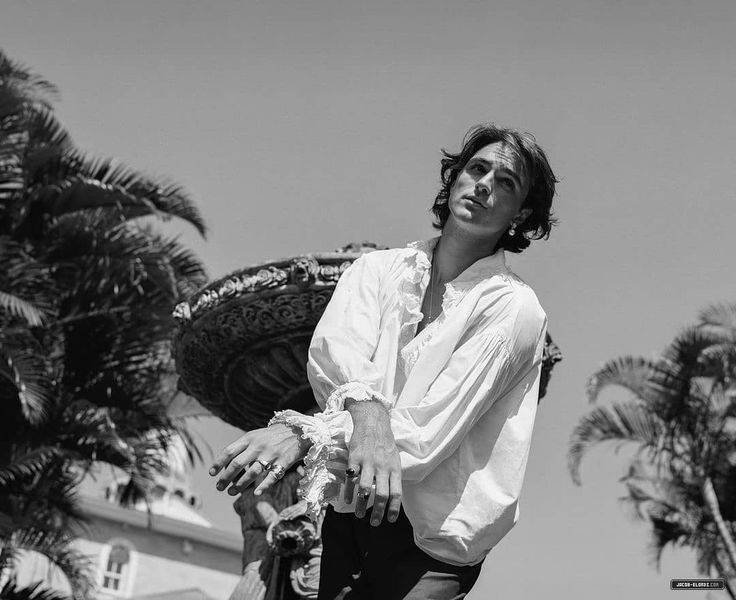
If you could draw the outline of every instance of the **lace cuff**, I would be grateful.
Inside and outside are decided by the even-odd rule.
[[[349,398],[355,401],[366,401],[375,400],[381,403],[388,410],[392,409],[392,404],[381,394],[375,391],[365,384],[359,381],[355,381],[341,385],[330,394],[326,401],[325,406],[324,413],[327,414],[344,410],[345,400]]]
[[[269,424],[283,423],[299,431],[301,438],[311,442],[311,446],[304,459],[306,474],[300,481],[297,490],[298,497],[306,501],[310,518],[316,522],[322,507],[327,504],[326,491],[337,478],[327,470],[327,463],[333,453],[334,445],[328,426],[325,422],[318,418],[305,415],[293,410],[284,410],[275,413]]]

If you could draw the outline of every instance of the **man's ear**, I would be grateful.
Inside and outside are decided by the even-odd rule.
[[[517,226],[524,222],[534,210],[530,208],[524,208],[519,210],[519,211],[513,220],[517,225]]]

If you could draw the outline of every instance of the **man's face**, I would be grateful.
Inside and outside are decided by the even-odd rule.
[[[512,146],[497,141],[478,150],[461,171],[451,189],[448,202],[450,213],[450,219],[454,219],[461,228],[479,234],[485,233],[492,234],[508,229],[513,219],[519,223],[531,213],[531,209],[521,209],[522,204],[527,195],[529,188],[527,169],[524,161]]]

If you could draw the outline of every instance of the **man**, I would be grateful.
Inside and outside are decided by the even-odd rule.
[[[325,501],[329,503],[322,528],[323,547],[319,599],[341,598],[462,598],[473,587],[485,556],[516,523],[519,513],[518,503],[536,411],[547,318],[531,288],[505,266],[505,251],[520,252],[533,240],[548,236],[552,226],[551,205],[557,182],[544,153],[530,135],[489,125],[472,128],[458,154],[444,152],[441,174],[443,185],[432,207],[440,237],[362,256],[343,274],[311,340],[307,370],[321,413],[309,417],[289,410],[277,414],[268,428],[250,432],[226,449],[210,473],[221,472],[217,487],[237,494],[267,470],[255,493],[273,484],[288,467],[303,457],[307,472],[299,492],[315,512]]]

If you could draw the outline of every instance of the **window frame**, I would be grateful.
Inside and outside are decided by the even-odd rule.
[[[132,592],[137,570],[138,554],[134,546],[129,540],[122,538],[112,538],[105,543],[102,551],[99,556],[98,577],[99,592],[107,595],[119,597],[129,597]],[[111,557],[113,550],[116,546],[121,546],[127,549],[129,556],[128,563],[111,563]],[[115,582],[118,587],[108,587],[110,582]],[[116,565],[120,567],[118,571],[113,570]]]

